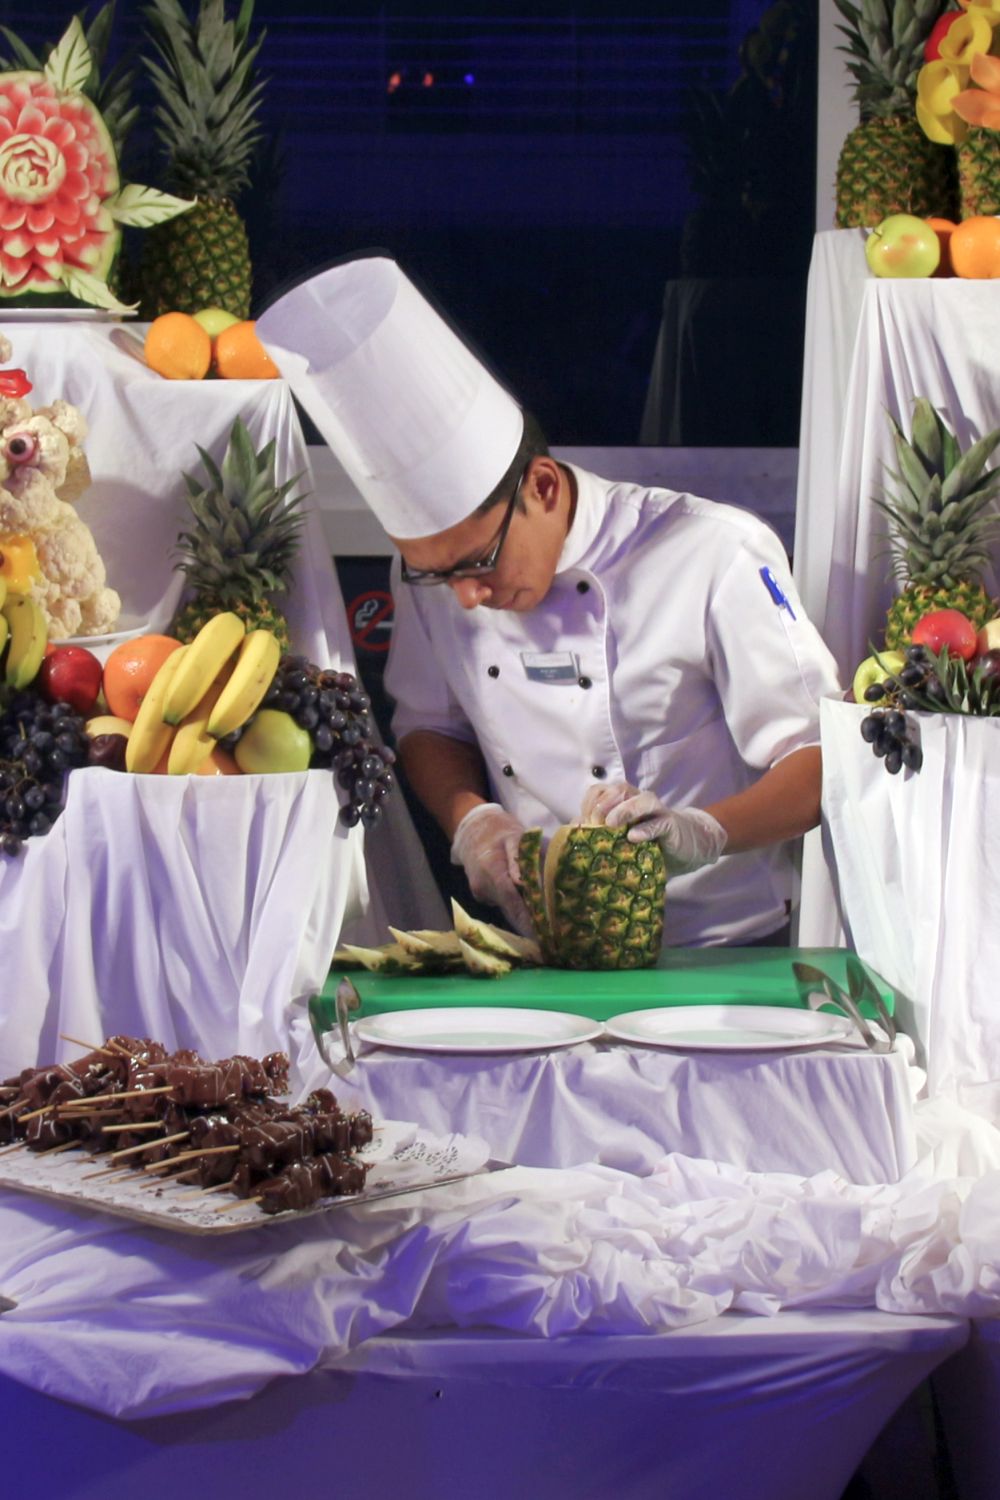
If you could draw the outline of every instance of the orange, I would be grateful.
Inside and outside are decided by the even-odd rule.
[[[1000,277],[1000,219],[992,216],[975,216],[962,221],[953,231],[950,238],[951,259],[954,272],[957,276],[969,279],[990,279]]]
[[[149,634],[124,641],[113,650],[105,662],[103,676],[103,692],[110,713],[134,723],[143,699],[160,667],[169,655],[180,646],[180,642],[165,635]]]
[[[937,268],[933,274],[935,278],[954,276],[951,260],[950,242],[952,234],[956,227],[955,222],[946,218],[930,216],[926,221],[936,232],[940,247],[940,260]]]
[[[214,368],[220,377],[230,379],[266,379],[279,377],[280,372],[257,337],[254,320],[247,320],[230,326],[222,330],[214,339]]]
[[[146,336],[144,350],[147,363],[153,370],[168,379],[203,379],[208,372],[212,357],[212,340],[204,328],[190,315],[180,312],[168,312],[152,321]]]

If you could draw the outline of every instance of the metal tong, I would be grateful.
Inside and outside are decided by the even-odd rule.
[[[325,1063],[338,1076],[345,1077],[355,1065],[356,1059],[351,1040],[349,1025],[349,1014],[361,1007],[361,998],[352,982],[347,977],[340,979],[335,992],[335,1009],[344,1055],[339,1059],[331,1056],[326,1047],[326,1033],[318,1011],[324,1002],[310,1002],[310,1020],[317,1047]]]
[[[877,987],[856,955],[847,954],[848,987],[846,991],[827,974],[810,964],[794,960],[792,966],[801,999],[812,1010],[818,1010],[827,1003],[831,1003],[850,1019],[872,1054],[885,1054],[893,1050],[897,1027]],[[875,1010],[884,1040],[874,1034],[860,1009],[862,1000],[868,1000]]]

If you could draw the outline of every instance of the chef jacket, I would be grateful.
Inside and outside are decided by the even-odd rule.
[[[478,744],[485,761],[492,797],[527,827],[539,826],[547,833],[578,818],[584,792],[592,782],[624,780],[655,793],[667,807],[704,807],[744,789],[791,752],[819,744],[819,698],[838,689],[835,661],[802,610],[781,542],[764,523],[747,511],[685,494],[606,480],[567,464],[577,483],[577,505],[549,592],[529,613],[462,607],[449,587],[411,588],[400,582],[398,558],[393,569],[395,621],[385,683],[396,704],[392,728],[398,740],[419,729]],[[746,941],[771,933],[785,922],[793,875],[788,848],[777,846],[722,857],[718,864],[668,880],[664,941],[693,946]]]

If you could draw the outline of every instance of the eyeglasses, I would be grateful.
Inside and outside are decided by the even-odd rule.
[[[445,570],[408,568],[405,559],[401,559],[401,581],[412,586],[434,586],[454,580],[479,577],[494,570],[497,564],[512,521],[521,487],[528,471],[527,465],[519,478],[507,507],[494,541],[484,555],[477,560],[460,564]]]

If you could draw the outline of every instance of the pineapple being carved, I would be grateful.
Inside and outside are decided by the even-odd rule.
[[[956,437],[926,398],[916,400],[910,441],[891,417],[898,470],[890,475],[897,487],[886,497],[873,501],[887,518],[896,571],[906,584],[888,611],[885,639],[888,650],[907,645],[914,626],[925,613],[951,607],[966,615],[978,629],[998,612],[981,582],[982,571],[992,561],[988,543],[1000,536],[1000,520],[993,505],[1000,492],[1000,467],[986,472],[985,465],[1000,441],[1000,427],[987,434],[963,453]]]
[[[846,52],[861,123],[848,134],[838,160],[836,188],[836,221],[838,228],[875,226],[891,213],[953,217],[956,192],[954,153],[950,148],[930,142],[921,129],[915,115],[916,84],[928,35],[945,5],[944,0],[861,0],[858,6],[847,0],[834,0],[847,24],[838,28],[848,41],[840,50]]]

